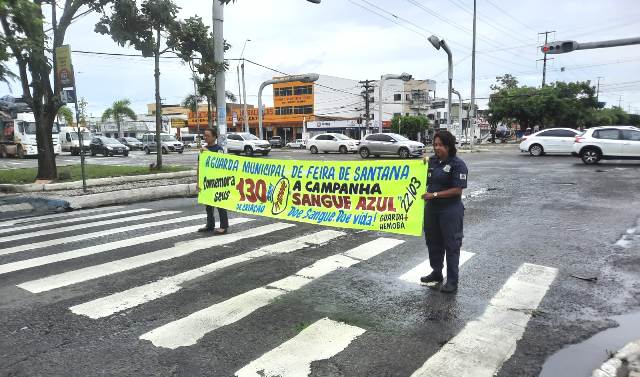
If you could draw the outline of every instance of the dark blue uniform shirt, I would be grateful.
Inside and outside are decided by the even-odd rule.
[[[429,159],[428,174],[428,184],[427,191],[433,193],[442,191],[456,187],[465,189],[467,186],[467,178],[468,170],[466,165],[463,160],[457,157],[450,157],[443,161],[438,159],[436,155]],[[453,198],[439,198],[429,201],[435,205],[440,206],[461,201],[461,197]]]
[[[220,145],[216,144],[215,145],[209,146],[207,146],[207,149],[212,152],[224,153],[224,150]]]

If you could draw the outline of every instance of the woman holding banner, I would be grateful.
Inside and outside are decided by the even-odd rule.
[[[219,235],[226,234],[229,226],[228,223],[228,217],[227,210],[222,208],[218,208],[218,212],[220,217],[220,228],[215,228],[214,207],[206,204],[207,222],[206,226],[198,230],[198,232],[214,232],[215,235]],[[217,144],[217,130],[209,128],[205,130],[204,135],[207,147],[206,148],[211,152],[224,153],[224,149]],[[198,179],[198,186],[199,184],[199,177]],[[198,190],[199,192],[199,185]]]
[[[468,171],[465,163],[455,155],[457,151],[455,137],[447,130],[438,132],[434,135],[433,144],[435,155],[429,159],[427,187],[427,192],[422,196],[425,201],[425,219],[424,224],[426,244],[428,249],[430,264],[433,271],[428,275],[420,278],[422,283],[441,283],[444,279],[442,272],[445,256],[447,263],[447,281],[441,288],[441,292],[448,293],[456,293],[458,286],[458,267],[463,235],[463,227],[464,207],[462,201],[462,192],[467,186],[467,177]]]

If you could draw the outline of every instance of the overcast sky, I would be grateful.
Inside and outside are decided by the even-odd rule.
[[[225,8],[225,38],[232,46],[225,58],[239,58],[245,40],[250,38],[244,54],[246,58],[287,73],[313,72],[358,80],[379,78],[381,74],[409,72],[417,79],[437,79],[439,95],[446,92],[446,54],[433,48],[425,39],[432,33],[448,40],[454,55],[454,87],[460,91],[465,99],[470,97],[472,0],[323,0],[319,6],[303,0],[239,0]],[[637,0],[477,0],[479,10],[476,73],[477,97],[486,98],[497,75],[513,73],[524,85],[541,86],[542,56],[538,47],[545,39],[538,32],[551,31],[550,40],[574,39],[583,42],[640,36],[640,8]],[[640,45],[605,49],[581,51],[556,56],[548,63],[547,82],[586,80],[594,82],[601,76],[601,101],[606,101],[608,107],[621,101],[622,107],[640,113]],[[154,101],[153,59],[96,56],[75,53],[73,59],[77,75],[79,95],[89,101],[89,112],[98,117],[113,100],[129,98],[137,112],[146,113],[146,104]],[[136,53],[134,49],[118,47],[109,37],[92,32],[98,15],[90,14],[73,23],[65,40],[75,50]],[[161,95],[165,103],[179,103],[193,88],[188,68],[175,60],[163,59],[161,63]],[[181,8],[180,19],[198,15],[211,25],[211,0],[175,0]],[[258,85],[276,73],[247,63],[246,73],[248,102],[256,105]],[[234,61],[227,75],[227,89],[237,93],[236,69]],[[485,108],[487,100],[479,99],[479,104]],[[265,96],[268,106],[272,98]]]

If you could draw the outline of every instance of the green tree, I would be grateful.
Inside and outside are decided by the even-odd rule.
[[[61,87],[57,75],[53,75],[53,84],[51,80],[52,67],[51,60],[51,51],[64,44],[67,30],[81,8],[87,7],[91,10],[98,10],[110,0],[59,0],[58,3],[62,10],[62,14],[58,19],[57,27],[48,36],[43,8],[50,7],[41,0],[0,0],[0,23],[2,30],[1,43],[8,47],[8,51],[0,47],[6,53],[0,53],[0,61],[15,60],[22,91],[22,97],[33,111],[36,124],[36,138],[39,149],[37,179],[53,180],[58,178],[51,132],[59,109],[63,104],[59,95]],[[10,77],[5,66],[5,75],[0,77]]]
[[[73,126],[73,121],[74,117],[72,111],[67,106],[63,106],[59,108],[58,113],[58,119],[63,118],[65,121],[66,126]]]
[[[198,105],[202,98],[200,95],[190,94],[186,96],[182,102],[182,106],[189,109],[192,112],[196,113],[198,109]]]
[[[86,127],[87,125],[87,111],[88,103],[83,96],[78,103],[78,108],[79,112],[78,117],[79,115],[79,122],[81,126]]]
[[[391,127],[392,132],[397,133],[403,135],[412,140],[417,140],[418,136],[418,132],[423,134],[430,129],[430,125],[429,120],[426,116],[419,115],[417,116],[394,116],[392,120]]]
[[[174,49],[169,45],[163,48],[162,40],[170,38],[179,26],[177,15],[179,8],[172,0],[143,0],[139,9],[135,0],[114,0],[109,15],[104,14],[95,28],[96,32],[106,35],[110,35],[115,42],[122,46],[128,45],[132,46],[146,57],[154,57],[155,65],[155,74],[156,133],[157,151],[161,150],[160,134],[162,130],[162,110],[160,92],[160,56]],[[162,154],[157,152],[157,169],[162,169]]]
[[[122,99],[124,100],[115,101],[111,107],[105,110],[102,116],[102,122],[112,119],[117,123],[118,136],[120,138],[124,136],[121,124],[125,117],[134,120],[138,119],[135,113],[130,107],[131,103],[128,99]]]

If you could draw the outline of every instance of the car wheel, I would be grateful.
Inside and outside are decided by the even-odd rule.
[[[370,152],[369,152],[368,148],[365,147],[360,149],[359,153],[361,157],[361,158],[365,159],[369,157],[370,156]]]
[[[163,147],[162,150],[162,154],[168,154],[168,150],[167,149]]]
[[[25,157],[25,153],[23,148],[20,144],[17,149],[17,158],[22,159],[26,158]]]
[[[580,156],[582,160],[585,164],[590,165],[598,163],[601,158],[601,152],[594,148],[587,148],[582,151],[581,150]]]
[[[305,149],[305,146],[304,145],[300,145],[299,148],[300,149]]]
[[[95,157],[96,155],[96,151],[92,149],[91,149],[90,153],[92,157]]]
[[[0,145],[0,157],[3,158],[7,158],[7,153],[5,147],[2,145]]]
[[[529,151],[530,155],[533,156],[537,157],[540,156],[544,154],[544,150],[542,146],[539,144],[534,144],[530,146]]]
[[[123,155],[124,157],[128,157],[129,153],[127,152],[126,151]]]
[[[107,150],[105,148],[102,153],[104,157],[109,157],[109,154]]]
[[[262,156],[266,156],[270,153],[267,151],[263,151],[265,152],[261,152]]]
[[[248,156],[253,156],[254,152],[252,148],[250,146],[246,146],[244,149],[245,154]]]
[[[146,147],[144,149],[145,154],[149,155],[150,153],[150,149]]]
[[[310,149],[311,154],[317,154],[318,152],[318,150],[316,146],[311,146]]]
[[[182,154],[183,152],[183,150],[178,151],[179,154]]]
[[[405,148],[401,148],[399,151],[399,157],[403,159],[405,159],[409,158],[409,150]]]
[[[339,148],[339,152],[342,154],[347,154],[348,152],[347,147],[345,146],[340,146]]]

